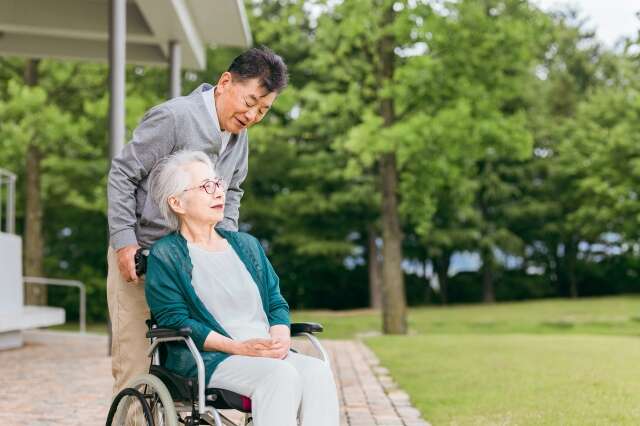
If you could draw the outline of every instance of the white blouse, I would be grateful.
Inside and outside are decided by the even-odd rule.
[[[269,325],[267,317],[263,309],[260,293],[252,277],[241,260],[228,244],[225,250],[219,251],[209,251],[194,244],[187,243],[193,267],[192,284],[197,295],[212,315],[232,338],[241,341],[253,338],[269,338]]]

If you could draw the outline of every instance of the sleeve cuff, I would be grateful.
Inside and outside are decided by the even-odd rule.
[[[281,325],[285,325],[289,327],[290,329],[290,321],[288,311],[277,315],[273,315],[269,320],[269,326]]]
[[[221,222],[220,221],[216,227],[217,228],[222,229],[224,230],[237,232],[238,230],[237,222],[228,217],[225,217]]]
[[[112,247],[116,250],[126,246],[133,245],[137,245],[138,243],[134,229],[125,229],[111,235],[110,239],[110,243]]]

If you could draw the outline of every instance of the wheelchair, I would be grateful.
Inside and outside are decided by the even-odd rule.
[[[156,426],[190,426],[201,425],[224,426],[251,426],[253,422],[251,416],[251,398],[224,389],[208,388],[205,379],[205,368],[201,355],[190,336],[191,328],[184,328],[179,330],[159,328],[152,319],[147,321],[149,330],[145,336],[152,341],[148,352],[151,362],[149,373],[136,377],[121,391],[114,398],[107,417],[106,426],[126,426],[133,425]],[[165,343],[182,341],[189,349],[195,360],[197,368],[197,377],[185,377],[175,374],[162,366],[166,351]],[[322,324],[315,323],[292,323],[291,328],[291,337],[305,337],[324,362],[330,366],[330,360],[327,353],[313,333],[323,332]],[[219,410],[238,410],[242,418],[239,424],[223,414]]]

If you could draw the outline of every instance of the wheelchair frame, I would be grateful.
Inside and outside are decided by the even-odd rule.
[[[194,415],[193,424],[199,424],[203,420],[208,424],[214,426],[240,426],[219,412],[217,408],[206,404],[206,392],[205,369],[202,357],[190,336],[191,328],[185,328],[178,330],[159,328],[150,322],[150,329],[147,333],[147,337],[151,339],[151,345],[147,354],[152,359],[151,366],[157,366],[161,367],[159,349],[162,344],[170,342],[181,341],[185,343],[194,358],[197,368],[197,401],[191,401],[192,406],[188,407],[172,399],[174,407],[179,412],[184,412],[183,408],[188,408]],[[318,339],[312,334],[324,331],[322,325],[317,323],[291,323],[291,337],[305,337],[311,345],[320,355],[322,361],[331,367],[330,358]],[[250,424],[251,415],[246,413],[242,425]],[[158,378],[167,389],[167,384],[159,377],[151,372],[148,373]],[[133,388],[128,387],[122,392]],[[115,411],[112,406],[110,412]],[[114,404],[120,401],[114,400]]]

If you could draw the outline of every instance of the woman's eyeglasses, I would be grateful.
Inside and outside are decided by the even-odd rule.
[[[208,180],[201,185],[196,186],[185,189],[184,192],[194,189],[198,189],[199,188],[204,190],[208,194],[214,194],[216,189],[216,188],[225,191],[226,187],[225,181],[221,178],[217,178],[212,180]]]

